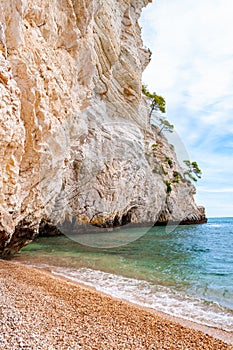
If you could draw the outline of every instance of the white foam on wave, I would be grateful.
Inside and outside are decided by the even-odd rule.
[[[189,296],[184,293],[173,290],[163,286],[158,286],[148,282],[131,278],[128,278],[96,270],[92,270],[87,268],[81,268],[77,269],[49,266],[43,266],[40,267],[49,267],[53,274],[59,275],[67,278],[73,281],[81,283],[94,288],[111,296],[129,301],[142,306],[151,308],[175,316],[201,324],[222,329],[226,331],[233,331],[233,311],[228,310],[221,307],[216,303],[207,303],[203,300]]]

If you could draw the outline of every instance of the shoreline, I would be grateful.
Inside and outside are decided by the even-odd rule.
[[[87,284],[80,282],[73,281],[69,278],[52,272],[49,268],[45,268],[33,267],[34,268],[44,271],[49,274],[50,274],[56,278],[72,283],[81,287],[88,290],[93,291],[107,297],[109,297],[114,300],[123,302],[139,309],[139,310],[143,310],[153,314],[160,317],[165,321],[169,321],[177,323],[185,327],[195,330],[200,331],[211,336],[215,338],[223,341],[230,345],[233,344],[233,332],[229,332],[220,328],[210,326],[198,323],[181,317],[175,316],[159,310],[132,302],[128,300],[119,298],[111,295],[106,292],[101,291]]]
[[[3,305],[1,321],[3,330],[0,336],[0,343],[4,342],[4,349],[13,349],[20,342],[24,349],[111,349],[181,349],[185,348],[194,349],[232,349],[232,334],[221,330],[201,325],[181,319],[110,296],[93,288],[80,283],[73,282],[67,278],[52,274],[49,270],[34,268],[14,262],[0,260],[1,301]],[[47,343],[40,347],[43,342]]]
[[[129,300],[125,298],[114,296],[109,293],[94,287],[90,285],[80,281],[76,281],[72,279],[67,276],[57,273],[51,270],[50,267],[46,267],[32,266],[32,267],[46,272],[56,277],[69,282],[74,283],[74,285],[78,285],[82,287],[101,294],[108,297],[112,298],[113,300],[122,301],[133,306],[138,308],[142,310],[145,310],[167,320],[178,323],[183,326],[196,330],[199,330],[207,334],[217,338],[230,344],[233,344],[233,331],[228,331],[221,328],[200,323],[184,318],[170,314],[152,307],[143,305],[139,303]]]

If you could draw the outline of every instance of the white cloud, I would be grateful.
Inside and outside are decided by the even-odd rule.
[[[233,188],[226,183],[231,184],[233,177],[232,167],[233,163],[233,77],[233,48],[232,44],[233,22],[232,18],[233,0],[158,0],[149,5],[144,11],[142,20],[144,43],[153,51],[152,60],[144,74],[144,82],[149,85],[150,90],[155,91],[165,97],[167,104],[167,118],[174,124],[190,155],[190,159],[197,160],[203,170],[205,191],[200,190],[200,196],[203,200],[206,194],[211,192],[216,195],[216,202],[219,189]],[[229,201],[218,205],[222,212],[224,205],[232,209],[232,201],[230,197],[224,198],[220,196],[219,201]],[[209,206],[214,207],[210,201]]]
[[[199,190],[203,191],[201,192],[212,193],[233,193],[233,187],[224,188],[214,189],[208,189],[200,187],[199,186]]]
[[[145,39],[154,54],[152,57],[152,61],[144,76],[149,85],[164,93],[170,106],[179,106],[184,105],[189,109],[205,110],[208,105],[225,96],[232,95],[233,91],[232,81],[233,67],[233,47],[231,44],[232,40],[233,24],[232,18],[233,8],[233,2],[229,0],[213,1],[215,0],[198,0],[194,1],[184,0],[165,0],[152,3],[144,13],[144,16],[148,16],[144,27],[146,32],[148,20],[151,22],[148,31],[145,35]]]

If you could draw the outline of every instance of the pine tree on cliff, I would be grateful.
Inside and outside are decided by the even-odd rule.
[[[142,93],[148,98],[150,102],[150,106],[149,121],[151,124],[151,118],[154,111],[158,111],[162,113],[166,113],[166,104],[165,100],[162,96],[158,95],[154,92],[155,93],[150,93],[148,90],[146,85],[142,85]],[[157,119],[160,129],[159,134],[163,131],[173,132],[174,129],[174,125],[173,125],[167,120],[163,118],[159,117],[155,118]]]
[[[150,93],[148,90],[146,85],[142,85],[142,92],[150,101],[150,106],[151,110],[150,111],[149,118],[151,118],[152,113],[155,111],[159,111],[163,113],[167,112],[166,111],[166,104],[165,100],[162,96],[158,95],[154,92],[155,93]]]

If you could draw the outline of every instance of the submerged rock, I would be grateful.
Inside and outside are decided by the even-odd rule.
[[[34,238],[40,230],[56,233],[56,227],[65,220],[77,220],[79,225],[90,225],[97,227],[114,227],[132,222],[136,224],[175,221],[203,221],[205,216],[195,203],[193,197],[195,189],[184,177],[183,170],[178,163],[173,149],[165,138],[148,120],[148,105],[141,93],[141,76],[150,59],[150,52],[143,47],[138,19],[142,9],[150,0],[116,0],[26,1],[2,0],[0,16],[0,133],[1,185],[0,196],[0,255],[12,254]],[[167,179],[172,182],[176,171],[181,174],[182,181],[172,183],[172,190],[168,193],[163,172],[154,170],[167,157],[171,158],[172,164],[163,164]],[[152,151],[151,144],[159,144],[158,151]]]

